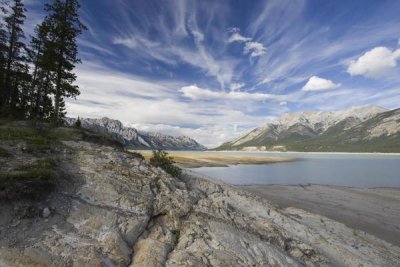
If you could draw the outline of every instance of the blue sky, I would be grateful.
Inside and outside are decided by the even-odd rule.
[[[309,110],[336,110],[357,105],[374,104],[389,108],[399,108],[400,98],[400,1],[370,0],[253,0],[212,1],[208,0],[189,1],[181,0],[82,0],[81,18],[89,29],[79,40],[80,56],[84,62],[77,67],[78,83],[81,88],[81,96],[66,103],[69,116],[93,117],[111,117],[142,130],[154,130],[175,135],[185,134],[210,147],[217,145],[286,112]],[[33,26],[42,18],[42,0],[26,0],[28,11],[27,32],[33,32]]]

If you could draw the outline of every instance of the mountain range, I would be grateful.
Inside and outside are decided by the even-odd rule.
[[[208,149],[193,139],[186,136],[176,136],[165,135],[160,133],[140,131],[134,128],[128,127],[124,127],[120,121],[111,119],[105,117],[100,119],[89,119],[91,118],[80,119],[81,123],[81,127],[99,133],[110,136],[113,139],[121,143],[125,146],[137,149],[152,149],[175,150],[204,150]],[[65,118],[65,124],[70,127],[76,123],[77,119],[73,118]]]
[[[354,107],[340,111],[330,112],[323,111],[319,112],[306,111],[297,113],[287,113],[278,118],[235,139],[221,145],[215,150],[246,150],[291,151],[367,152],[400,152],[400,109],[390,110],[380,107],[372,105],[364,106]]]

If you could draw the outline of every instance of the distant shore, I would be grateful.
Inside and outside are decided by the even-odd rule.
[[[234,152],[245,153],[274,153],[278,154],[295,153],[317,154],[339,154],[347,155],[345,154],[354,155],[391,155],[400,156],[400,153],[394,152],[313,152],[307,151],[309,152],[295,151],[255,151],[235,150],[222,150],[218,151],[214,150],[208,150],[204,152],[210,152],[214,153],[214,152],[218,153],[222,152],[223,153],[230,152],[230,153]]]
[[[281,208],[293,207],[303,209],[310,212],[322,215],[345,224],[351,228],[361,230],[376,236],[394,245],[400,246],[400,227],[398,223],[400,220],[400,188],[371,188],[367,189],[347,187],[316,185],[248,185],[238,187],[271,201]]]
[[[290,157],[257,157],[247,156],[225,155],[207,155],[207,153],[178,152],[172,152],[169,152],[169,154],[179,166],[186,168],[213,167],[226,167],[230,165],[247,164],[268,164],[273,163],[288,162],[296,160]],[[153,152],[149,151],[138,151],[147,159],[151,158]]]

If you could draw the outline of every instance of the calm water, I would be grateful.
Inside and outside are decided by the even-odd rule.
[[[250,155],[260,157],[276,156],[281,157],[293,157],[299,159],[294,162],[269,164],[263,165],[241,165],[226,167],[204,167],[195,169],[196,172],[219,179],[225,182],[236,185],[255,184],[317,184],[347,186],[368,188],[371,187],[400,187],[400,155],[362,154],[339,154],[317,153],[271,153],[221,152],[225,153],[239,155]]]

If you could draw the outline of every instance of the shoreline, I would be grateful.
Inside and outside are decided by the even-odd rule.
[[[262,157],[230,155],[218,155],[214,154],[212,155],[206,153],[180,152],[169,152],[168,155],[173,158],[173,159],[178,166],[184,168],[214,167],[228,167],[234,165],[259,165],[277,163],[282,163],[295,161],[296,159],[292,157],[275,157],[271,156],[267,157]],[[143,155],[146,160],[150,159],[153,154],[149,151],[136,151]]]
[[[399,190],[400,192],[400,187],[387,186],[369,187],[359,187],[351,186],[339,185],[323,184],[313,183],[310,183],[306,184],[239,184],[241,185],[232,184],[232,186],[239,187],[247,187],[266,186],[276,186],[295,187],[303,187],[301,188],[313,186],[331,187],[335,188],[335,187],[339,188],[358,189],[364,190],[373,189],[386,189]],[[213,178],[217,180],[219,179],[217,178]]]
[[[271,153],[281,154],[292,153],[317,154],[326,154],[359,155],[387,155],[400,156],[400,152],[326,152],[310,151],[304,152],[306,151],[253,151],[231,150],[222,150],[218,151],[214,150],[164,150],[170,153],[196,153],[230,153],[234,152],[243,153],[255,153],[253,154],[260,153],[266,153],[264,154]],[[131,150],[137,152],[141,152],[150,153],[154,150],[150,149],[146,150],[142,149],[133,149],[128,148],[128,150]]]
[[[236,186],[236,187],[270,201],[282,209],[286,209],[292,207],[302,209],[311,213],[321,215],[342,223],[351,228],[364,231],[388,242],[394,245],[400,246],[400,226],[397,225],[400,220],[400,203],[400,188],[383,187],[371,188],[361,188],[331,185],[321,185],[311,184],[309,185],[254,185]]]
[[[306,151],[308,152],[300,151],[252,151],[232,150],[211,151],[206,150],[208,151],[197,151],[200,152],[204,152],[221,153],[219,152],[225,153],[229,152],[250,153],[266,153],[264,154],[271,153],[282,154],[291,153],[295,153],[314,154],[328,154],[349,155],[387,155],[400,156],[399,152],[348,152],[314,152]]]
[[[400,226],[397,225],[400,220],[400,200],[400,188],[392,187],[359,188],[346,186],[309,184],[305,185],[236,185],[230,184],[218,179],[199,173],[192,169],[184,169],[188,174],[193,177],[202,179],[247,193],[268,201],[282,211],[294,209],[292,208],[303,210],[317,216],[321,216],[343,224],[355,232],[360,231],[367,233],[387,242],[394,246],[400,247]],[[321,219],[321,223],[325,220]]]

